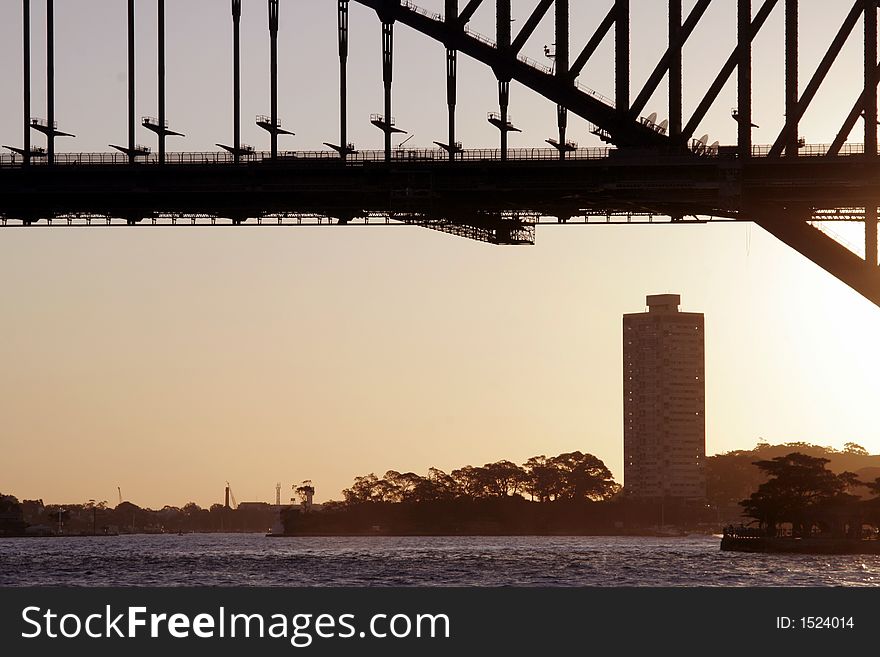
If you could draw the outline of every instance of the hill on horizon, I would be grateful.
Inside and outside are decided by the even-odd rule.
[[[847,471],[856,473],[862,482],[869,483],[880,477],[880,455],[873,455],[856,443],[846,443],[843,450],[801,442],[793,442],[771,445],[765,442],[759,442],[754,449],[732,451],[707,457],[706,471],[708,499],[710,503],[722,508],[736,505],[754,492],[766,479],[764,473],[753,464],[757,461],[766,460],[796,452],[829,460],[827,467],[835,473]],[[863,497],[869,496],[868,488],[862,487],[852,492]]]

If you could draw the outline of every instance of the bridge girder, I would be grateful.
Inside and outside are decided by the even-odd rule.
[[[576,86],[571,78],[562,78],[536,68],[518,58],[514,48],[498,48],[469,34],[465,30],[467,6],[457,21],[442,21],[418,12],[408,6],[385,0],[352,0],[374,10],[385,20],[391,18],[445,45],[449,49],[457,50],[492,68],[499,77],[514,80],[552,101],[564,107],[610,134],[613,142],[620,147],[650,148],[665,151],[670,149],[671,143],[668,138],[625,113]]]
[[[457,0],[447,0],[445,21],[398,0],[352,0],[376,11],[385,25],[399,22],[446,46],[450,112],[450,159],[455,161],[454,124],[455,54],[459,51],[492,68],[501,83],[514,80],[557,104],[562,147],[568,110],[591,122],[617,147],[689,156],[686,143],[734,71],[738,71],[738,154],[732,166],[742,179],[759,176],[767,161],[798,160],[798,125],[860,18],[864,17],[864,86],[827,156],[836,156],[860,117],[865,117],[865,154],[858,157],[858,165],[872,172],[877,165],[877,87],[880,76],[877,39],[877,0],[852,0],[852,7],[802,94],[798,96],[798,0],[785,0],[786,78],[786,124],[766,158],[751,157],[751,43],[780,0],[762,0],[757,13],[752,13],[753,0],[736,0],[738,44],[686,125],[681,126],[681,49],[712,0],[697,0],[685,21],[681,21],[682,0],[669,0],[669,47],[634,102],[630,104],[630,57],[629,20],[630,0],[613,0],[612,7],[582,51],[569,66],[568,0],[532,0],[535,6],[515,38],[509,31],[510,0],[494,0],[500,17],[496,44],[467,32],[466,24],[485,0],[469,0],[459,13]],[[756,202],[744,194],[710,210],[757,224],[880,306],[880,268],[878,264],[877,185],[862,178],[858,183],[858,198],[846,198],[851,207],[864,207],[865,258],[860,257],[811,225],[814,211],[827,209],[819,192],[804,187],[788,205]],[[615,102],[575,85],[575,79],[613,26],[615,30]],[[552,6],[556,5],[558,48],[563,48],[555,71],[527,62],[518,55]],[[47,88],[48,164],[54,164],[54,136],[64,134],[54,130],[54,38],[53,0],[47,0]],[[670,77],[670,138],[637,116],[665,76]],[[30,121],[29,0],[23,0],[25,149],[19,149],[28,165],[30,158],[29,129],[41,127]],[[273,40],[278,28],[278,0],[268,0],[270,29]],[[340,152],[344,161],[346,153],[343,80]],[[660,204],[653,209],[679,213],[688,209]],[[234,21],[240,16],[241,0],[231,0]],[[340,21],[340,57],[344,76],[343,28]],[[238,152],[238,112],[236,108],[234,152]],[[476,227],[463,219],[456,223],[465,232]],[[163,114],[164,85],[160,83],[160,125]],[[163,68],[163,34],[160,30],[160,75]],[[272,122],[276,124],[274,72]],[[347,10],[349,0],[338,0],[340,11]],[[131,134],[133,98],[130,98],[129,130]],[[853,183],[849,180],[839,180],[841,188]],[[159,1],[161,26],[164,0]],[[130,33],[133,2],[129,2]],[[130,73],[130,94],[135,77]],[[385,55],[390,58],[390,41]],[[347,41],[347,14],[344,34]],[[457,221],[445,220],[452,227]]]
[[[752,215],[754,222],[766,231],[853,289],[874,304],[880,307],[880,268],[871,264],[811,224],[799,212],[779,213],[759,212]],[[876,221],[876,210],[874,216]]]
[[[738,0],[738,45],[686,126],[680,124],[680,72],[682,47],[712,0],[698,0],[684,23],[680,23],[680,0],[670,0],[670,28],[668,49],[631,106],[629,102],[629,58],[628,19],[629,1],[617,1],[566,75],[549,75],[518,59],[518,53],[552,4],[552,0],[539,0],[512,44],[494,46],[469,35],[464,26],[484,0],[471,0],[457,20],[439,21],[395,0],[353,0],[402,23],[456,51],[460,51],[492,68],[501,77],[513,79],[559,105],[559,111],[570,110],[603,130],[617,146],[673,152],[683,148],[733,72],[738,70],[739,165],[746,176],[751,162],[751,43],[777,5],[779,0],[763,0],[757,15],[752,15],[752,0]],[[865,20],[865,86],[828,155],[836,155],[860,116],[866,115],[866,158],[877,157],[876,96],[880,65],[877,61],[877,0],[856,0],[801,97],[797,98],[797,0],[785,0],[787,122],[771,150],[771,157],[778,157],[797,146],[797,126],[861,15]],[[811,215],[772,208],[748,207],[741,199],[741,220],[752,221],[842,281],[880,307],[880,269],[878,262],[876,199],[865,199],[865,225],[866,255],[863,259],[809,223]],[[574,79],[615,23],[619,31],[616,48],[617,108],[575,87]],[[650,129],[637,117],[665,75],[670,77],[670,111],[673,139]],[[619,23],[625,17],[626,27]]]

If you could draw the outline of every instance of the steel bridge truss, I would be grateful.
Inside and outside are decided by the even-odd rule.
[[[760,0],[754,14],[751,0],[737,0],[737,44],[687,122],[682,112],[682,49],[709,7],[711,0],[698,0],[683,21],[681,0],[668,0],[668,48],[641,89],[631,101],[630,59],[633,55],[630,42],[630,0],[615,0],[577,56],[572,55],[568,0],[539,0],[515,36],[511,34],[511,0],[495,0],[496,36],[494,42],[471,32],[467,25],[477,10],[492,0],[467,0],[462,8],[458,0],[445,0],[445,15],[428,13],[409,0],[352,0],[375,10],[387,32],[397,21],[447,46],[447,62],[459,51],[492,68],[499,82],[499,107],[504,118],[509,102],[509,82],[514,80],[558,104],[559,145],[565,145],[568,110],[591,122],[595,134],[620,148],[643,148],[674,153],[689,150],[697,128],[732,75],[737,72],[737,105],[733,113],[738,123],[736,154],[743,169],[748,167],[752,152],[752,43],[778,4],[784,12],[785,70],[785,125],[767,154],[772,158],[797,158],[800,145],[798,125],[860,19],[864,25],[864,84],[826,157],[836,157],[859,118],[865,121],[864,158],[872,163],[877,157],[877,86],[880,75],[877,36],[877,0],[855,0],[826,52],[803,90],[799,87],[799,0]],[[756,223],[873,301],[880,305],[880,271],[878,265],[877,197],[864,198],[865,258],[861,258],[810,223],[814,216],[828,211],[819,200],[806,198],[793,205],[752,204],[741,198],[739,217]],[[597,48],[613,29],[615,44],[615,101],[576,83]],[[555,9],[555,66],[550,69],[520,56],[523,48],[549,10]],[[662,128],[640,115],[663,79],[668,78],[668,124]],[[454,144],[455,68],[448,68],[450,144]],[[502,152],[506,147],[502,128]]]
[[[515,34],[511,26],[511,0],[445,0],[443,13],[431,13],[409,0],[336,0],[340,75],[340,144],[328,144],[345,164],[356,152],[347,139],[347,71],[350,2],[374,9],[381,24],[384,112],[371,122],[384,133],[384,162],[364,170],[345,166],[326,173],[323,181],[366,181],[377,203],[354,210],[349,206],[335,215],[344,224],[377,216],[500,244],[531,244],[538,216],[556,216],[561,224],[578,215],[637,216],[665,213],[677,221],[689,216],[709,216],[754,222],[880,306],[880,268],[878,264],[878,101],[878,0],[855,0],[806,85],[799,84],[799,0],[750,0],[736,0],[736,45],[689,118],[682,108],[682,49],[703,18],[713,0],[698,0],[684,17],[681,0],[668,0],[667,48],[640,90],[631,86],[630,63],[634,54],[630,37],[631,0],[607,0],[592,34],[574,44],[570,24],[570,0],[538,0]],[[393,119],[394,28],[398,22],[445,46],[449,143],[439,143],[450,164],[416,162],[414,174],[392,154],[391,135],[402,132]],[[0,171],[0,189],[22,197],[0,205],[0,216],[30,224],[41,216],[26,215],[25,202],[55,189],[55,183],[78,179],[82,173],[58,176],[54,140],[67,134],[58,130],[54,112],[54,0],[47,0],[47,120],[30,119],[30,1],[22,0],[24,63],[24,142],[20,172]],[[834,142],[819,156],[805,157],[797,128],[860,21],[864,29],[864,83],[853,95],[851,109]],[[531,168],[545,196],[503,186],[507,174],[526,176],[508,149],[510,86],[514,80],[556,104],[558,139],[550,140],[560,162]],[[752,137],[752,43],[777,8],[784,12],[785,124],[771,146],[756,157]],[[498,111],[489,118],[500,134],[499,162],[467,163],[456,137],[457,73],[459,52],[491,68],[498,80]],[[164,138],[178,134],[168,129],[164,108],[164,0],[158,0],[158,118],[143,123],[159,136],[158,157],[134,143],[134,3],[129,0],[129,137],[127,146],[116,146],[133,166],[146,156],[168,170]],[[735,72],[737,80],[737,144],[720,148],[693,140],[693,135]],[[270,115],[257,118],[272,140],[268,158],[279,178],[284,164],[277,137],[290,133],[280,127],[277,92],[279,0],[268,0],[270,51]],[[607,160],[629,166],[615,167],[577,160],[567,139],[568,113],[583,117],[597,136],[612,147]],[[252,166],[254,150],[240,142],[239,25],[243,3],[231,0],[234,47],[234,140],[227,150],[235,165],[249,167],[251,179],[262,174]],[[614,31],[614,100],[577,83],[593,55]],[[553,11],[555,46],[552,68],[526,58],[522,52],[539,25]],[[130,207],[121,215],[127,224],[162,217],[216,217],[218,212],[190,207],[161,207],[143,200],[145,208]],[[287,191],[263,207],[240,207],[231,222],[241,224],[251,217],[315,217],[314,207],[283,207]],[[816,222],[856,219],[864,225],[864,257],[830,237]],[[439,168],[474,166],[483,187],[466,197],[471,206],[457,206],[442,196],[466,192],[461,178]],[[51,198],[42,217],[89,217],[105,211]],[[668,80],[668,122],[660,123],[642,113],[663,80]],[[481,7],[495,6],[495,38],[484,37],[468,28],[472,17]],[[844,143],[861,117],[865,126],[863,151],[855,155]],[[141,189],[136,168],[118,180],[120,200],[128,189]],[[32,128],[47,135],[47,150],[32,148],[30,138]],[[565,196],[553,184],[557,177],[576,187],[565,202],[554,199]],[[160,194],[173,176],[151,175]],[[663,159],[667,157],[680,177],[673,186]],[[586,183],[566,170],[551,167],[583,167]],[[505,203],[488,203],[485,195],[505,192]],[[260,186],[251,180],[239,195],[253,195]],[[633,180],[631,196],[615,176]],[[218,184],[227,186],[232,177],[221,173]],[[712,198],[699,185],[715,186]],[[48,167],[29,166],[44,157]],[[32,185],[32,197],[18,193]]]

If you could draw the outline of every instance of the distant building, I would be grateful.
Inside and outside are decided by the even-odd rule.
[[[672,498],[702,500],[706,495],[705,464],[705,405],[704,316],[700,313],[684,313],[679,310],[680,296],[671,294],[647,296],[648,312],[623,315],[624,467],[624,492],[635,498]]]
[[[236,509],[243,512],[254,511],[270,511],[273,507],[267,502],[256,501],[254,502],[238,502]]]

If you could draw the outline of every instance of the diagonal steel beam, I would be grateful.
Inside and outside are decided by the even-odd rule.
[[[472,17],[477,10],[482,5],[483,0],[470,0],[463,10],[460,13],[458,18],[460,26],[466,24]]]
[[[863,89],[859,97],[854,104],[841,129],[830,146],[826,154],[828,156],[835,156],[839,154],[840,150],[855,126],[858,120],[863,114],[866,100],[868,96],[868,90]],[[880,76],[880,62],[878,62],[875,71],[875,80]],[[875,94],[876,92],[876,82],[875,84]]]
[[[432,39],[473,58],[496,71],[502,71],[512,79],[592,123],[598,128],[608,133],[615,144],[622,147],[656,148],[661,151],[669,150],[669,138],[615,110],[612,105],[595,94],[578,88],[567,80],[560,79],[539,68],[510,55],[509,48],[498,48],[466,33],[458,26],[452,27],[442,20],[437,20],[400,3],[394,7],[391,15],[401,23]],[[377,11],[386,10],[387,6],[383,0],[352,0],[361,5]]]
[[[630,108],[630,116],[637,117],[642,112],[664,77],[669,70],[673,57],[672,49],[668,48]],[[698,0],[686,20],[682,25],[680,37],[680,45],[683,46],[710,5],[712,0]]]
[[[871,266],[863,259],[821,231],[795,215],[774,212],[773,216],[767,215],[755,217],[755,223],[784,243],[841,281],[876,305],[880,306],[880,269],[876,266]]]
[[[806,88],[799,101],[794,116],[786,117],[786,123],[769,152],[769,157],[779,156],[785,147],[786,141],[790,136],[790,132],[794,130],[809,106],[851,33],[864,9],[864,0],[856,0],[838,32]]]
[[[725,63],[715,80],[698,106],[682,133],[681,140],[685,142],[690,139],[736,68],[738,60],[739,50],[737,47]],[[754,39],[777,4],[779,0],[766,0],[752,20],[752,39]]]
[[[594,53],[609,32],[615,21],[616,14],[614,6],[612,7],[582,51],[570,68],[570,75],[572,79],[577,77],[585,66],[589,59]]]
[[[511,45],[512,53],[518,54],[527,41],[532,35],[540,22],[553,4],[554,0],[541,0],[538,5],[527,20],[515,38]]]

